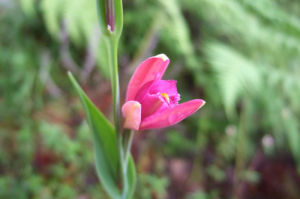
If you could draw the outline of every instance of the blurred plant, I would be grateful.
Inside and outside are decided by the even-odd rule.
[[[120,38],[123,26],[123,14],[122,1],[104,0],[97,0],[99,24],[106,46],[108,57],[103,57],[109,63],[110,77],[112,89],[114,125],[112,125],[97,109],[81,89],[71,73],[68,74],[79,96],[84,107],[93,136],[95,151],[97,173],[105,189],[111,198],[132,198],[135,186],[135,168],[133,160],[130,153],[133,136],[135,131],[140,131],[148,129],[155,129],[167,127],[178,123],[198,110],[206,103],[200,99],[192,100],[179,104],[180,96],[177,91],[175,80],[161,80],[170,62],[168,57],[164,53],[147,59],[139,65],[129,82],[126,97],[126,101],[122,107],[122,111],[124,119],[124,129],[129,129],[131,132],[121,129],[120,106],[120,96],[117,51]],[[118,187],[121,182],[121,188]]]
[[[190,194],[187,196],[187,199],[209,199],[218,198],[218,193],[216,191],[212,191],[208,193],[203,191],[197,191],[197,192]]]
[[[136,197],[139,198],[147,199],[151,199],[154,197],[158,199],[163,199],[167,197],[167,194],[166,189],[169,183],[167,178],[161,178],[153,175],[145,174],[139,174],[138,179],[139,183],[137,185],[137,190],[141,190],[140,191],[136,193]]]
[[[246,100],[249,107],[251,109],[245,122],[251,120],[259,124],[247,129],[251,132],[259,131],[262,127],[266,131],[272,131],[275,136],[275,140],[279,146],[283,147],[285,139],[289,144],[292,152],[296,160],[299,161],[299,146],[292,142],[295,140],[299,140],[297,131],[299,131],[299,125],[294,122],[299,114],[299,107],[295,104],[300,92],[300,81],[294,77],[299,71],[296,66],[299,61],[298,52],[299,54],[299,25],[295,20],[295,16],[285,13],[277,6],[275,2],[264,0],[262,4],[257,1],[243,1],[239,2],[233,0],[229,1],[206,1],[203,7],[209,7],[218,10],[216,15],[222,19],[223,23],[216,27],[220,36],[223,33],[227,34],[229,38],[227,48],[224,44],[210,43],[206,45],[206,53],[208,58],[208,62],[212,65],[216,75],[216,79],[223,97],[223,101],[227,115],[234,120],[238,104],[240,104],[240,99]],[[264,6],[273,7],[267,12],[262,12]],[[238,38],[237,40],[229,39],[234,36]],[[265,18],[266,20],[260,20],[259,16]],[[289,114],[284,115],[283,112],[289,112]],[[273,21],[278,19],[278,24]],[[245,46],[242,50],[240,46]],[[246,107],[241,107],[242,111]]]
[[[153,137],[142,142],[144,146],[134,150],[134,155],[144,152],[143,148],[148,145],[154,145],[155,153],[147,152],[148,170],[139,171],[161,176],[152,167],[157,161],[180,156],[190,167],[190,176],[185,182],[184,195],[194,194],[196,198],[204,195],[208,198],[230,198],[240,192],[248,195],[254,192],[259,192],[257,197],[266,198],[266,189],[272,190],[272,198],[281,198],[277,191],[285,189],[292,193],[298,190],[297,183],[291,181],[295,163],[299,161],[299,48],[299,31],[300,5],[297,0],[173,0],[129,0],[124,2],[124,26],[126,30],[122,35],[119,44],[121,79],[121,87],[140,62],[154,53],[167,52],[173,62],[165,75],[175,77],[181,82],[178,88],[183,98],[204,96],[211,104],[203,110],[200,118],[193,117],[182,125],[177,125],[165,134],[140,134],[137,139],[146,136]],[[75,106],[71,113],[67,105],[77,103],[65,77],[65,70],[70,70],[79,77],[81,85],[105,113],[103,106],[111,99],[109,93],[103,96],[102,91],[108,85],[104,77],[109,77],[108,63],[100,57],[107,57],[102,35],[97,25],[96,1],[21,0],[0,1],[1,36],[0,41],[0,142],[1,188],[1,198],[41,197],[56,198],[64,192],[69,196],[99,198],[107,198],[99,187],[93,173],[91,149],[90,143],[92,139],[85,123],[78,125],[82,117],[81,109]],[[52,174],[44,175],[44,171],[34,167],[35,151],[41,148],[56,154],[62,152],[66,157],[59,156],[59,161],[65,163],[55,166],[48,164],[44,168]],[[47,142],[47,135],[60,144],[60,134],[68,134],[61,139],[69,146],[70,142],[80,143],[82,152],[75,155]],[[214,178],[207,168],[216,168],[224,173],[226,178]],[[17,165],[34,165],[25,176]],[[60,186],[54,184],[64,184],[63,175],[77,183]],[[48,115],[49,110],[55,110],[55,119],[43,118],[42,115]],[[274,175],[266,176],[261,165],[267,165],[267,171],[284,175]],[[169,194],[179,190],[171,182],[167,187]],[[286,186],[270,187],[274,181],[279,181]],[[269,147],[265,139],[272,136],[274,143]],[[94,73],[94,66],[98,66],[102,74]],[[168,171],[168,164],[162,166],[165,175]],[[58,109],[50,103],[64,104]],[[78,168],[70,173],[66,166]],[[254,187],[249,194],[248,186],[249,182]],[[142,185],[138,187],[140,192],[148,188]],[[78,127],[84,132],[78,137]],[[39,157],[47,157],[48,153],[42,153]],[[78,192],[70,193],[70,187]],[[19,144],[19,139],[27,143]],[[280,172],[272,169],[280,167]],[[19,8],[19,2],[25,14]],[[94,97],[100,93],[100,99]],[[14,194],[14,187],[19,192]],[[16,158],[15,154],[22,154]]]

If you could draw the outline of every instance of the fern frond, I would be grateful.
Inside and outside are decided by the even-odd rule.
[[[233,49],[224,45],[215,43],[211,43],[207,45],[206,52],[208,61],[212,66],[215,72],[220,89],[222,93],[226,112],[229,117],[234,116],[235,112],[235,105],[238,99],[241,95],[250,94],[254,94],[258,92],[261,87],[262,83],[262,77],[260,69],[257,67],[249,60],[243,56]]]

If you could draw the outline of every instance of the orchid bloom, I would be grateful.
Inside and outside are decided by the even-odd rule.
[[[127,89],[126,101],[122,108],[122,112],[125,119],[124,124],[124,128],[130,129],[138,131],[139,130],[153,129],[167,127],[176,124],[192,114],[202,107],[205,103],[205,101],[201,99],[196,99],[183,103],[179,104],[180,95],[177,91],[176,82],[175,80],[161,80],[167,68],[170,61],[166,55],[162,54],[147,59],[141,63],[132,76]]]

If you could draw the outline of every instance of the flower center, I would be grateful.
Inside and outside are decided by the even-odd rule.
[[[168,94],[166,93],[161,93],[161,96],[169,103],[170,103],[170,99]]]

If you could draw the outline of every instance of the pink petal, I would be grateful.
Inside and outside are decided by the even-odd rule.
[[[160,94],[153,95],[147,94],[144,98],[144,100],[140,102],[143,108],[142,113],[142,119],[148,117],[148,116],[153,114],[163,106],[163,107],[167,107],[168,106],[162,96],[160,96]]]
[[[179,100],[180,100],[180,95],[177,91],[177,85],[176,87],[177,81],[175,80],[157,80],[159,81],[154,81],[149,90],[149,93],[152,94],[167,94],[169,99],[168,102],[168,104],[175,105],[177,105]]]
[[[134,73],[128,85],[127,93],[126,97],[126,101],[133,100],[135,99],[137,93],[142,86],[148,82],[155,80],[160,80],[165,72],[166,69],[170,61],[169,60],[167,56],[163,54],[159,54],[161,55],[154,56],[147,59],[139,65],[139,66]]]
[[[141,102],[142,102],[145,100],[147,100],[147,96],[151,95],[155,95],[159,96],[163,93],[167,94],[170,98],[175,97],[175,98],[177,101],[178,102],[180,98],[180,95],[178,94],[176,85],[177,81],[173,80],[159,80],[155,81],[152,81],[147,83],[141,88],[139,90],[136,95],[135,100]]]
[[[153,82],[153,83],[150,88],[149,93],[150,91],[150,94],[162,93],[166,93],[170,96],[176,95],[178,94],[177,89],[177,85],[176,87],[177,81],[175,80],[160,80]]]
[[[140,126],[140,130],[162,128],[169,126],[174,125],[178,123],[195,112],[202,107],[205,103],[205,101],[200,99],[195,99],[178,105],[173,107],[173,108],[162,110],[164,111],[158,111],[154,114],[144,119],[143,120]]]
[[[122,107],[122,112],[124,119],[125,117],[124,128],[135,130],[138,130],[141,122],[141,105],[139,102],[135,101],[127,101]]]

